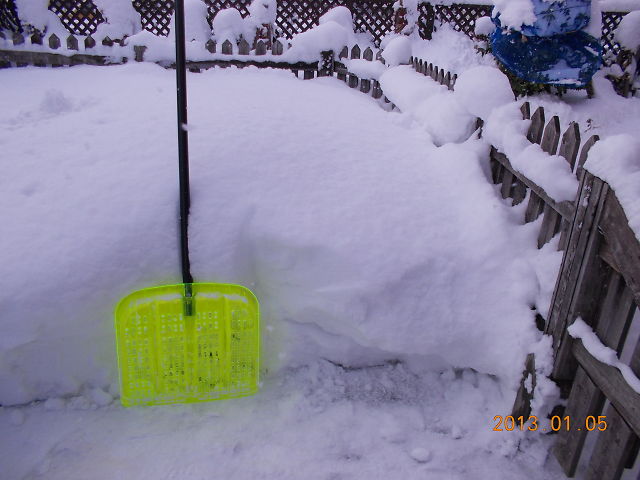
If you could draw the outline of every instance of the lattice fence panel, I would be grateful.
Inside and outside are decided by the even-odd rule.
[[[142,27],[147,30],[156,35],[163,36],[167,36],[170,32],[170,26],[175,4],[173,0],[133,0],[133,5],[136,10],[141,16]]]
[[[603,49],[603,57],[608,60],[618,55],[621,50],[620,44],[614,41],[614,33],[616,28],[619,24],[626,14],[626,12],[602,12],[602,34],[601,41]]]
[[[17,14],[17,10],[15,0],[0,0],[0,30],[6,30],[14,32],[22,32],[22,28]]]
[[[383,37],[394,30],[394,20],[393,1],[387,0],[363,0],[361,1],[351,1],[343,3],[352,11],[356,31],[365,32],[369,32],[373,37],[377,45]]]
[[[482,5],[455,4],[451,5],[434,5],[436,19],[443,23],[448,23],[456,30],[464,33],[471,37],[474,36],[475,23],[478,18],[491,15],[492,6]]]
[[[434,25],[435,13],[432,5],[428,3],[420,3],[418,6],[418,22],[417,24],[420,37],[424,39],[431,39],[432,34]]]
[[[61,22],[70,33],[80,35],[90,35],[94,33],[99,25],[105,21],[100,11],[94,3],[90,0],[50,0],[48,9],[54,13],[59,17]]]

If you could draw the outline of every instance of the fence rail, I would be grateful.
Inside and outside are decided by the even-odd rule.
[[[605,182],[584,168],[588,152],[599,139],[594,135],[581,145],[579,129],[576,123],[571,123],[561,138],[558,117],[553,117],[545,126],[544,111],[541,106],[531,116],[527,102],[522,107],[523,119],[532,119],[527,137],[531,142],[539,144],[546,153],[563,155],[581,182],[574,201],[557,202],[541,188],[512,166],[507,157],[492,147],[490,155],[492,178],[503,198],[512,198],[513,206],[528,199],[525,217],[526,224],[543,216],[538,235],[538,249],[560,233],[559,247],[564,253],[549,312],[541,320],[538,327],[553,339],[554,361],[552,377],[559,385],[566,404],[561,418],[569,418],[572,427],[560,431],[552,450],[568,477],[575,474],[587,435],[596,435],[595,446],[590,458],[586,460],[586,478],[590,480],[618,480],[626,468],[631,468],[636,460],[640,443],[640,395],[629,384],[618,369],[597,359],[585,346],[582,340],[572,337],[568,328],[579,318],[586,322],[603,345],[614,350],[620,359],[622,352],[632,352],[627,363],[635,375],[640,376],[640,343],[637,336],[628,333],[640,330],[640,317],[637,313],[640,302],[640,243],[631,228],[614,190]],[[513,416],[528,418],[536,384],[535,357],[531,353],[526,359],[524,373],[512,412]],[[606,416],[607,429],[587,428],[588,419]]]

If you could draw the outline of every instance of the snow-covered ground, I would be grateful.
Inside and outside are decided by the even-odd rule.
[[[191,265],[196,280],[243,283],[255,291],[263,308],[263,388],[256,397],[202,405],[124,409],[111,399],[119,396],[111,311],[118,299],[136,288],[179,281],[176,224],[177,202],[174,73],[149,64],[102,68],[82,67],[53,70],[29,68],[0,71],[0,104],[6,106],[0,125],[0,142],[3,158],[0,250],[3,267],[0,325],[0,468],[6,478],[252,478],[561,478],[547,451],[550,439],[542,435],[492,431],[494,416],[509,414],[526,353],[536,349],[543,365],[545,351],[534,325],[532,305],[543,305],[560,257],[553,244],[538,252],[535,245],[538,223],[522,226],[522,212],[500,200],[488,179],[487,144],[476,139],[437,147],[412,116],[382,111],[374,100],[331,78],[302,82],[286,72],[227,69],[189,75],[190,146],[192,169]]]

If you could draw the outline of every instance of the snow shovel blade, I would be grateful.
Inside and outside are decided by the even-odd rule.
[[[115,310],[116,341],[120,378],[121,401],[124,406],[199,402],[239,397],[254,394],[258,390],[260,345],[259,306],[256,298],[250,290],[238,285],[209,283],[194,283],[162,286],[143,289],[132,293],[120,301]],[[185,297],[185,291],[191,291],[191,297]]]

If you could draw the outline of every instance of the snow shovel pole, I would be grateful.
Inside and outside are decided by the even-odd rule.
[[[182,278],[184,286],[185,306],[185,315],[189,316],[193,315],[192,288],[193,278],[190,271],[190,264],[188,242],[188,226],[190,203],[189,171],[188,154],[187,87],[186,82],[184,0],[175,0],[175,30],[176,64],[177,106],[178,132],[179,174],[180,198],[180,236],[181,256]]]

